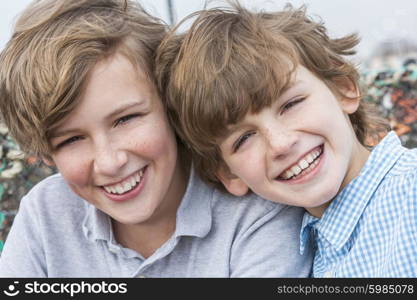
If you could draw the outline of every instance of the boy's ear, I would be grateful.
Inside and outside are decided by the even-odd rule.
[[[341,100],[340,98],[342,108],[344,112],[348,114],[352,114],[356,112],[359,106],[360,102],[360,94],[359,87],[350,80],[348,79],[343,79],[339,81],[338,80],[337,84],[342,95]]]
[[[218,178],[222,183],[228,192],[236,196],[243,196],[248,193],[249,189],[249,187],[238,177],[232,173],[230,171],[228,167],[220,167],[218,171],[217,172],[217,176]]]

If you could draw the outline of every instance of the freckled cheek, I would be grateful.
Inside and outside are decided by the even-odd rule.
[[[57,165],[58,170],[64,178],[69,184],[74,185],[79,187],[87,185],[89,181],[89,165],[88,161],[82,159],[82,155],[71,154],[61,158],[55,159],[56,167]]]
[[[176,157],[177,150],[175,137],[173,133],[170,129],[163,126],[153,126],[146,130],[141,130],[139,134],[136,132],[132,132],[129,139],[131,145],[128,147],[133,150],[139,155],[150,158],[157,158],[161,157],[165,158],[172,157]]]
[[[265,174],[265,164],[263,163],[263,159],[261,159],[261,154],[256,152],[251,152],[241,156],[240,158],[236,157],[231,164],[231,168],[234,174],[241,178],[249,184],[258,182],[263,178],[262,174]]]

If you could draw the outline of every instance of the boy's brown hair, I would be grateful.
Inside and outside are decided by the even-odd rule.
[[[13,136],[23,151],[49,159],[52,150],[48,141],[52,130],[75,108],[89,73],[98,61],[115,53],[116,51],[124,55],[136,66],[142,69],[150,81],[154,83],[154,57],[158,46],[167,33],[167,26],[160,20],[148,14],[136,1],[124,0],[43,0],[32,2],[17,20],[13,35],[0,55],[0,107],[3,120]]]
[[[322,22],[316,22],[307,16],[305,6],[297,9],[288,4],[281,12],[251,12],[234,1],[230,8],[214,8],[194,13],[182,21],[186,22],[196,17],[189,30],[182,34],[176,34],[175,28],[160,45],[156,63],[156,74],[159,90],[168,109],[168,114],[182,139],[190,145],[196,170],[203,179],[214,184],[219,188],[223,187],[216,175],[219,168],[225,167],[218,144],[224,134],[228,125],[238,122],[249,112],[255,113],[272,104],[289,85],[294,70],[300,63],[322,80],[336,95],[341,96],[344,88],[353,86],[358,88],[359,75],[354,65],[342,57],[354,54],[353,48],[359,41],[358,37],[354,34],[337,39],[330,39]],[[356,134],[361,143],[366,144],[366,140],[378,138],[378,133],[386,131],[387,123],[375,113],[375,109],[362,101],[359,108],[350,118]]]

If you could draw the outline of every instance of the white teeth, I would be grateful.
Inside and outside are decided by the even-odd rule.
[[[142,168],[139,172],[133,175],[129,178],[122,182],[114,185],[103,186],[106,192],[114,194],[122,194],[127,192],[133,189],[139,183],[140,183],[143,176],[143,170]]]
[[[282,177],[285,179],[287,179],[293,176],[293,174],[290,170],[286,170],[288,171],[285,171],[284,175]]]
[[[131,189],[132,185],[130,183],[130,179],[129,182],[125,182],[123,185],[124,189],[124,191],[127,191]]]
[[[116,191],[118,194],[122,194],[124,190],[122,186],[120,185],[122,184],[118,184],[116,187]]]
[[[302,169],[306,169],[309,165],[309,164],[306,160],[302,159],[299,163],[299,165],[301,168]]]
[[[129,182],[131,187],[137,186],[136,185],[136,183],[135,176],[133,176],[131,177]]]
[[[296,165],[292,167],[291,170],[294,174],[298,174],[303,170],[297,165]]]
[[[306,157],[306,159],[308,163],[312,163],[314,159],[314,157],[310,154],[309,153]]]
[[[314,151],[314,152],[310,153],[300,160],[297,164],[283,172],[283,173],[280,177],[284,179],[288,179],[292,177],[296,176],[311,166],[316,166],[317,164],[315,160],[321,153],[321,147],[320,149]]]

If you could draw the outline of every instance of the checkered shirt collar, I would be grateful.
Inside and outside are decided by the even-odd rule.
[[[385,176],[398,160],[405,150],[401,146],[401,142],[395,132],[391,131],[373,150],[364,166],[361,170],[359,175],[344,188],[333,200],[320,219],[305,213],[302,224],[300,235],[300,253],[303,253],[310,236],[310,232],[313,228],[319,233],[320,237],[324,238],[338,250],[347,242],[359,220],[369,200],[376,190],[378,186]]]

